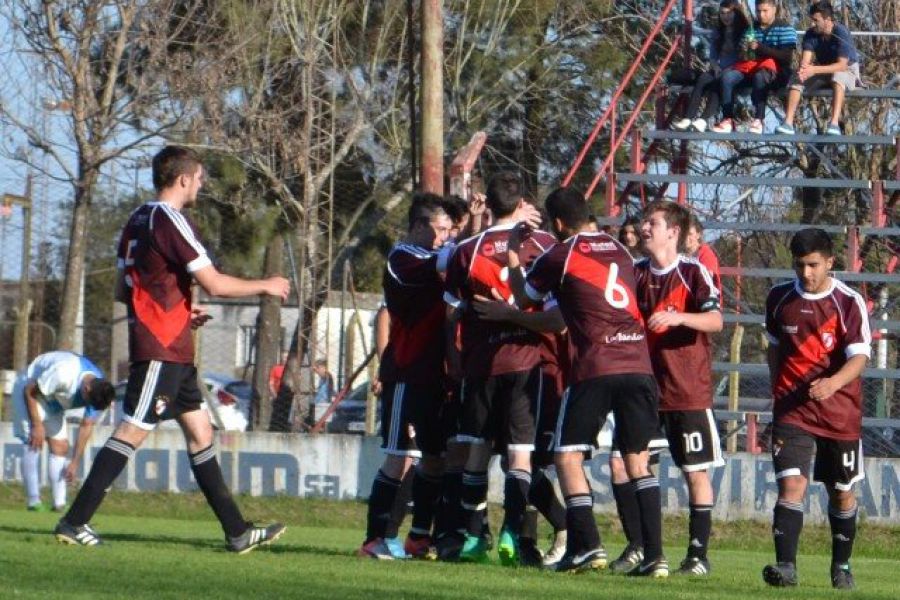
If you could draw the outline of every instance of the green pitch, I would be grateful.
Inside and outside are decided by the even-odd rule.
[[[713,574],[702,579],[635,580],[603,573],[566,575],[500,567],[496,562],[485,566],[414,562],[380,562],[353,557],[360,540],[366,507],[359,503],[288,499],[239,498],[247,516],[262,521],[280,518],[288,524],[288,531],[276,545],[240,557],[225,552],[221,532],[198,495],[112,494],[93,523],[107,544],[93,549],[59,545],[50,533],[58,515],[23,511],[19,487],[0,485],[0,597],[5,598],[275,598],[441,598],[489,600],[512,598],[633,598],[643,600],[687,598],[816,598],[840,596],[829,587],[828,531],[808,527],[801,542],[801,587],[787,590],[768,589],[760,578],[761,567],[773,558],[767,524],[754,523],[716,524],[712,554]],[[862,524],[853,566],[859,588],[852,597],[897,599],[896,574],[900,565],[900,531]],[[667,555],[676,567],[683,554],[684,522],[680,519],[666,520]],[[608,549],[614,558],[622,548],[622,537],[606,517],[599,518]]]

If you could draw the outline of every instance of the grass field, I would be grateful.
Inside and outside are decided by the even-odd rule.
[[[25,512],[19,486],[0,485],[0,597],[5,598],[299,598],[440,598],[492,600],[511,598],[633,598],[643,600],[694,598],[816,598],[840,596],[830,588],[828,576],[830,544],[827,530],[808,526],[801,541],[800,588],[782,590],[768,589],[759,576],[762,566],[773,559],[768,524],[745,522],[715,525],[712,555],[713,574],[703,579],[673,578],[663,581],[638,580],[602,573],[567,575],[490,565],[469,565],[414,562],[380,562],[353,557],[364,525],[365,507],[362,503],[274,498],[239,498],[247,517],[260,521],[278,519],[288,523],[288,531],[275,546],[238,557],[224,551],[221,532],[200,495],[111,493],[93,523],[107,543],[103,547],[85,548],[58,545],[50,533],[58,514]],[[900,531],[861,524],[853,566],[859,588],[851,597],[897,599],[896,574],[900,565]],[[684,519],[666,519],[667,556],[676,564],[683,555]],[[599,519],[609,552],[617,554],[623,545],[621,534],[606,516]]]

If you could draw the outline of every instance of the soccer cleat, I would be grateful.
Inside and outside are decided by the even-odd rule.
[[[70,524],[64,519],[60,519],[54,530],[55,537],[61,543],[73,545],[90,546],[101,545],[103,541],[96,532],[87,524],[79,526],[74,526]]]
[[[27,506],[27,510],[31,512],[35,512],[42,513],[50,511],[47,506],[41,502],[36,502],[38,503],[32,504]]]
[[[785,562],[765,566],[762,573],[765,582],[771,586],[778,587],[787,587],[796,586],[798,582],[798,577],[796,568],[793,563]]]
[[[535,541],[529,538],[520,538],[518,548],[518,564],[524,567],[543,568],[543,556]]]
[[[702,133],[706,131],[708,126],[707,120],[702,118],[696,118],[691,123],[691,130]]]
[[[713,126],[711,130],[716,133],[730,133],[734,131],[734,124],[733,120],[729,118],[725,118],[720,122]]]
[[[399,537],[394,537],[390,538],[384,538],[385,544],[394,559],[403,560],[409,558],[404,548],[404,544],[400,541]]]
[[[748,126],[747,132],[753,134],[762,134],[764,131],[764,126],[762,120],[758,119],[753,119]]]
[[[245,554],[253,550],[258,547],[271,544],[279,538],[284,532],[286,528],[283,524],[275,523],[265,527],[257,527],[251,524],[248,527],[241,535],[232,537],[226,535],[226,546],[229,551],[239,554]]]
[[[825,135],[834,136],[840,136],[841,132],[840,128],[838,124],[830,123],[825,131]]]
[[[604,546],[599,546],[598,548],[579,554],[567,552],[555,567],[556,572],[571,572],[576,573],[585,571],[606,569],[608,562],[608,556]]]
[[[418,559],[435,560],[437,555],[430,536],[425,536],[418,538],[414,538],[408,535],[405,541],[403,549],[410,558]]]
[[[676,131],[684,131],[688,130],[692,123],[691,119],[683,118],[676,121],[671,124],[671,128]]]
[[[513,566],[518,565],[519,561],[518,544],[518,540],[516,535],[505,528],[501,530],[497,545],[499,558],[502,565],[507,566]]]
[[[657,578],[667,578],[669,575],[669,567],[668,562],[665,557],[661,557],[648,562],[643,562],[627,574],[630,576]]]
[[[435,544],[436,556],[438,560],[451,562],[459,560],[459,556],[465,540],[465,535],[458,532],[452,532],[438,538]]]
[[[487,542],[484,536],[475,536],[467,534],[462,548],[459,553],[459,560],[462,562],[485,562],[487,558],[488,547]]]
[[[391,551],[388,547],[383,538],[376,538],[364,543],[356,552],[357,556],[361,557],[372,558],[380,560],[394,560],[395,558]]]
[[[609,568],[611,572],[619,574],[627,574],[634,570],[644,559],[643,549],[639,546],[628,545],[617,559],[610,564]]]
[[[833,588],[838,589],[855,589],[855,584],[854,579],[848,562],[843,564],[832,564],[831,571],[831,580]]]
[[[551,546],[543,557],[543,565],[545,568],[554,569],[561,560],[565,554],[567,541],[567,530],[562,530],[556,532]]]
[[[674,573],[681,575],[701,576],[708,575],[712,569],[708,560],[695,557],[686,557],[681,563],[680,568]]]
[[[775,131],[777,134],[790,135],[795,135],[795,128],[791,125],[783,123],[776,127]]]

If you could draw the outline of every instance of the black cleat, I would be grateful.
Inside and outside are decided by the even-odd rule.
[[[669,575],[669,564],[665,557],[661,556],[649,562],[643,562],[627,574],[630,576],[656,578],[667,578]]]
[[[609,568],[611,572],[619,574],[627,574],[634,570],[643,560],[644,556],[642,547],[638,546],[628,545],[617,559],[610,564]]]
[[[103,544],[102,540],[89,524],[85,524],[80,526],[74,526],[70,524],[64,519],[60,519],[54,530],[55,537],[61,543],[72,545],[93,546]]]
[[[519,538],[518,557],[519,565],[524,567],[543,568],[543,555],[534,540],[527,538]]]
[[[555,567],[556,572],[580,572],[605,569],[608,563],[608,556],[604,546],[599,546],[598,548],[579,554],[567,552]]]
[[[454,531],[441,536],[436,540],[435,545],[438,560],[442,561],[453,562],[459,560],[459,556],[465,541],[465,535]]]
[[[703,559],[696,557],[686,557],[681,563],[680,567],[675,573],[680,575],[701,576],[709,575],[711,568],[709,561],[707,559]]]
[[[848,562],[843,564],[832,564],[831,571],[831,580],[833,588],[838,589],[855,589],[855,584],[854,579]]]
[[[241,535],[233,537],[226,536],[227,549],[238,554],[244,554],[249,552],[260,546],[271,544],[279,538],[287,528],[282,524],[276,523],[265,527],[257,527],[250,524],[246,531]]]
[[[794,564],[789,562],[783,562],[765,566],[762,573],[765,582],[771,586],[776,587],[791,587],[798,585],[798,577],[796,568]]]

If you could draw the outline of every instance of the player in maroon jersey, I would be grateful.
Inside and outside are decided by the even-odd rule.
[[[808,485],[810,460],[815,453],[813,477],[825,485],[829,496],[829,519],[833,537],[831,577],[833,587],[847,589],[854,587],[849,561],[856,532],[857,505],[852,486],[864,478],[861,438],[861,376],[871,352],[871,337],[865,302],[859,294],[828,274],[834,263],[832,241],[822,229],[805,229],[795,234],[790,243],[796,280],[773,286],[766,301],[766,330],[769,341],[768,358],[774,402],[772,440],[773,465],[779,491],[772,524],[777,561],[763,569],[763,579],[772,586],[792,586],[797,584],[796,555],[803,519],[803,501]]]
[[[202,307],[191,305],[191,286],[194,279],[210,296],[243,297],[264,294],[287,299],[290,284],[283,276],[259,280],[243,280],[220,273],[212,264],[194,226],[181,211],[194,205],[205,178],[200,158],[191,150],[168,145],[153,158],[153,182],[158,194],[157,200],[143,205],[133,212],[122,232],[119,245],[116,299],[128,305],[130,369],[124,404],[125,417],[93,461],[92,468],[67,514],[60,520],[55,533],[60,542],[93,546],[101,541],[88,522],[104,498],[106,492],[136,450],[162,418],[175,418],[184,432],[193,475],[224,529],[228,549],[240,554],[276,540],[286,528],[280,524],[257,528],[245,521],[224,482],[216,456],[213,431],[207,412],[201,410],[202,396],[198,387],[191,330],[210,319]]]
[[[467,524],[467,537],[460,555],[460,560],[479,561],[486,557],[487,543],[481,533],[487,494],[487,469],[490,457],[495,446],[506,452],[509,463],[504,489],[505,515],[498,546],[501,561],[508,565],[518,565],[518,539],[526,509],[531,477],[530,453],[534,448],[534,399],[540,384],[540,358],[538,334],[512,323],[483,321],[470,304],[477,295],[490,297],[494,288],[506,301],[511,298],[507,249],[509,234],[515,225],[533,210],[524,202],[524,189],[519,177],[511,173],[500,173],[491,178],[487,186],[486,203],[494,218],[492,226],[458,245],[448,268],[445,299],[449,305],[461,309],[463,397],[459,440],[470,444],[469,454],[463,478],[462,505]],[[535,257],[555,242],[554,236],[537,230],[522,249],[524,263],[526,253]]]
[[[524,282],[517,268],[509,272],[518,305],[525,306],[553,294],[567,327],[570,364],[569,383],[560,412],[555,435],[555,462],[567,508],[567,551],[556,570],[565,571],[605,568],[608,559],[593,517],[591,489],[583,471],[583,453],[595,447],[598,434],[610,410],[616,415],[618,441],[629,476],[635,480],[642,524],[645,561],[631,573],[643,576],[668,577],[668,564],[662,553],[659,481],[648,470],[648,444],[655,431],[657,419],[657,386],[653,377],[645,339],[645,329],[636,300],[632,258],[624,246],[608,234],[597,232],[590,220],[588,205],[579,191],[561,187],[547,197],[546,208],[557,236],[561,241],[535,261]],[[511,236],[508,254],[511,267],[516,265],[520,229]]]
[[[386,529],[402,481],[417,457],[422,459],[414,475],[412,492],[418,504],[412,530],[428,537],[435,504],[439,495],[442,466],[440,457],[445,448],[438,415],[445,400],[444,375],[444,341],[445,311],[442,274],[449,256],[449,248],[441,249],[448,238],[452,223],[442,205],[442,198],[430,194],[417,194],[413,199],[409,212],[407,236],[390,250],[383,278],[385,305],[390,318],[390,329],[380,368],[379,379],[382,389],[382,449],[386,455],[381,468],[375,478],[369,500],[366,538],[358,552],[360,556],[388,559],[406,557],[405,552],[395,534],[387,536]]]
[[[707,550],[710,534],[714,495],[708,470],[724,464],[717,427],[712,409],[713,398],[711,344],[708,334],[722,331],[723,325],[718,289],[706,268],[695,259],[679,254],[689,227],[690,217],[688,210],[672,201],[658,200],[646,206],[641,227],[642,238],[647,257],[637,262],[635,268],[638,303],[647,325],[651,361],[660,390],[660,422],[666,433],[674,463],[682,470],[688,488],[690,507],[688,554],[676,573],[694,575],[706,575],[710,572]]]

